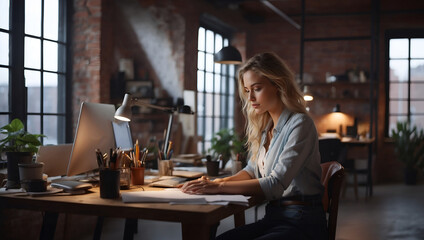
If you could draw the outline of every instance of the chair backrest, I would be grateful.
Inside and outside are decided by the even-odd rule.
[[[330,240],[334,240],[336,231],[338,210],[340,192],[343,180],[345,175],[343,166],[339,163],[335,161],[327,162],[321,164],[322,171],[321,182],[325,188],[325,192],[323,198],[323,205],[324,209],[328,214],[328,231]]]
[[[332,161],[336,161],[340,162],[341,160],[342,149],[343,147],[341,142],[339,138],[326,138],[322,139],[319,139],[319,149],[321,157],[321,163],[329,162]]]

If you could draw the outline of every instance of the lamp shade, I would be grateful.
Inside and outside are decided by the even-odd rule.
[[[115,115],[114,117],[119,120],[129,122],[131,119],[132,113],[131,109],[131,105],[130,100],[131,102],[131,97],[129,94],[125,94],[123,102],[121,106],[116,110]]]
[[[214,62],[224,64],[241,64],[242,62],[241,54],[240,53],[236,48],[231,46],[228,46],[221,49],[221,50],[214,55]]]
[[[340,104],[335,104],[337,105],[333,108],[333,112],[341,112],[341,109]]]

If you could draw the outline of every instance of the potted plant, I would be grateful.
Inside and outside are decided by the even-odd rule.
[[[392,130],[392,139],[394,140],[395,148],[395,152],[399,161],[403,162],[405,165],[405,184],[412,185],[416,183],[417,169],[424,169],[424,135],[423,130],[418,131],[416,126],[411,126],[411,124],[407,122],[398,122],[395,129]]]
[[[237,136],[238,135],[234,133],[234,129],[223,128],[215,134],[211,141],[211,147],[208,151],[214,159],[217,159],[220,154],[222,157],[222,169],[224,169],[227,162],[231,159],[232,155],[236,156],[237,154],[241,154],[245,159],[245,151],[244,144],[245,146],[245,141]],[[242,158],[238,160],[242,160]]]
[[[19,173],[18,164],[27,164],[32,163],[32,159],[34,154],[38,151],[38,148],[41,144],[39,138],[45,136],[40,134],[31,134],[24,130],[24,126],[21,120],[17,119],[13,119],[10,123],[0,128],[0,132],[7,136],[0,140],[0,152],[6,153],[7,159],[7,167],[8,175],[7,188],[11,188],[20,187],[19,180]]]

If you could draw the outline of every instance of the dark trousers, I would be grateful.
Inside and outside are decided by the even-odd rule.
[[[220,240],[229,239],[233,240],[238,239],[254,239],[258,240],[269,239],[285,239],[289,240],[304,239],[308,239],[321,240],[328,239],[327,225],[326,216],[324,211],[322,205],[308,206],[303,205],[277,206],[269,204],[266,207],[265,217],[257,222],[245,225],[226,232],[216,238]]]

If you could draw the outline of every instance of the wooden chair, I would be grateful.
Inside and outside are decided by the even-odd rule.
[[[335,238],[337,222],[338,209],[340,193],[345,174],[343,166],[339,163],[335,161],[327,162],[321,164],[322,171],[321,182],[325,188],[324,196],[322,201],[324,209],[328,216],[328,231],[330,240],[334,240]]]

